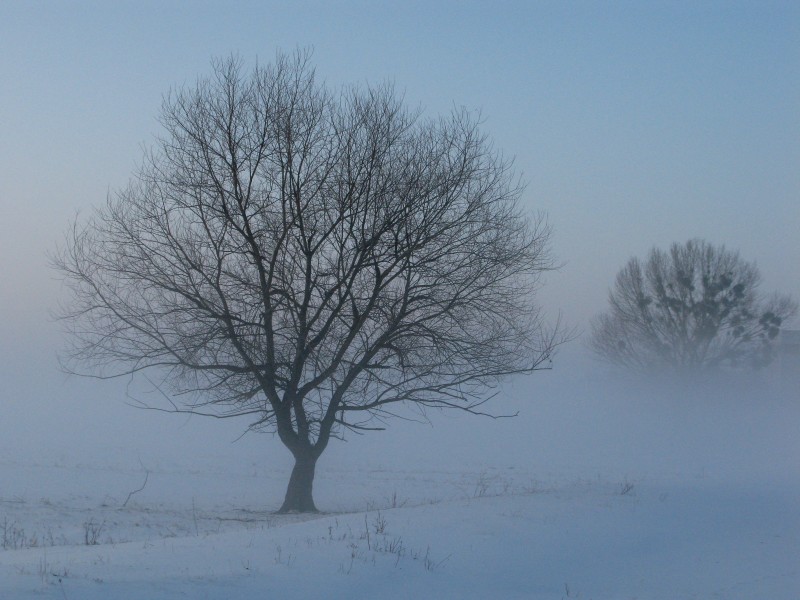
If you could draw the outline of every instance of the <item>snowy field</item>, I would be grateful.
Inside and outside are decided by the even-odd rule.
[[[60,378],[33,378],[25,390],[6,390],[0,444],[0,598],[106,599],[111,598],[312,598],[751,599],[788,600],[800,598],[800,519],[799,402],[775,396],[761,386],[735,396],[723,390],[652,392],[549,371],[507,387],[494,406],[497,411],[520,411],[518,418],[492,420],[436,412],[428,423],[393,422],[388,430],[332,443],[318,465],[315,496],[321,515],[280,517],[271,513],[280,505],[291,465],[288,453],[270,435],[250,435],[236,441],[243,424],[172,416],[125,407],[122,385]]]

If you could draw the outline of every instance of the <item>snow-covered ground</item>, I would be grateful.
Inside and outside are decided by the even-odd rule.
[[[116,385],[77,380],[33,381],[26,392],[6,395],[0,436],[0,598],[143,598],[310,598],[755,599],[800,599],[800,402],[775,396],[760,386],[734,396],[730,390],[637,390],[556,372],[539,374],[508,387],[494,407],[500,411],[520,411],[518,418],[492,420],[448,414],[431,414],[432,425],[397,421],[386,431],[332,444],[318,466],[315,496],[322,515],[276,516],[291,466],[287,452],[269,435],[251,435],[234,442],[243,424],[180,418],[124,407]],[[60,390],[60,397],[44,398],[36,387]]]

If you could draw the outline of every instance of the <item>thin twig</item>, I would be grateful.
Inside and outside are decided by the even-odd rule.
[[[130,492],[127,497],[125,501],[122,505],[124,509],[132,496],[137,493],[144,489],[148,481],[149,475],[149,471],[145,468],[145,478],[143,484],[137,489]]]

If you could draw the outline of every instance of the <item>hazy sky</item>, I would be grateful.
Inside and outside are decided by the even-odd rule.
[[[545,211],[554,229],[553,250],[565,267],[549,278],[540,298],[551,316],[561,310],[569,324],[585,328],[589,317],[605,307],[607,290],[620,266],[632,255],[697,236],[735,248],[760,265],[767,287],[800,296],[800,5],[795,2],[435,2],[39,2],[6,0],[0,4],[0,233],[0,356],[10,356],[55,334],[47,315],[60,292],[45,256],[63,234],[73,214],[103,202],[108,192],[124,185],[146,145],[159,130],[156,119],[164,92],[208,73],[210,57],[239,53],[246,61],[270,61],[276,50],[312,46],[319,75],[333,85],[390,79],[430,116],[460,105],[483,111],[486,130],[506,155],[513,155],[528,185],[523,202],[532,211]]]

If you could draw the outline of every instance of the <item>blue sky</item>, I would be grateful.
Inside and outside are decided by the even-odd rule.
[[[620,266],[632,255],[697,236],[735,248],[762,268],[765,289],[800,294],[800,5],[789,2],[26,2],[12,0],[0,3],[0,270],[1,347],[11,354],[19,344],[44,344],[40,350],[55,353],[58,329],[47,318],[61,291],[45,261],[74,214],[104,201],[107,193],[124,185],[146,146],[159,131],[157,119],[162,94],[209,72],[210,58],[238,52],[246,61],[270,61],[276,50],[312,46],[319,75],[333,85],[393,80],[409,102],[434,115],[459,105],[482,111],[486,131],[528,181],[525,209],[546,212],[554,230],[553,251],[565,267],[548,278],[540,297],[548,314],[562,313],[569,324],[585,329],[590,316],[605,308],[607,290]]]

